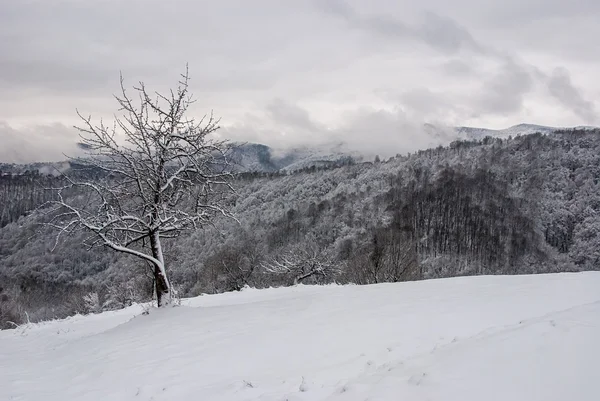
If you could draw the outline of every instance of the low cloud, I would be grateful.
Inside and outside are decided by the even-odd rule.
[[[5,122],[0,122],[0,142],[3,144],[0,147],[0,162],[5,163],[57,162],[58,161],[63,161],[67,158],[65,154],[69,156],[75,156],[81,152],[76,145],[79,138],[77,131],[62,124],[40,125],[21,128],[16,128]]]
[[[465,77],[471,77],[475,75],[475,72],[472,65],[464,60],[458,59],[452,59],[445,62],[441,65],[441,70],[447,75],[460,78]]]
[[[277,117],[272,119],[266,118],[262,120],[256,117],[252,124],[235,125],[223,128],[225,136],[237,140],[263,143],[277,149],[310,146],[339,149],[340,144],[347,151],[356,152],[368,157],[378,155],[386,157],[448,143],[458,137],[453,130],[427,126],[423,120],[415,117],[414,113],[407,113],[400,106],[393,109],[382,109],[366,107],[350,110],[342,113],[339,124],[327,127],[315,121],[307,110],[295,105],[277,100]],[[257,131],[256,126],[264,127]],[[273,109],[273,102],[269,107]]]
[[[547,84],[550,94],[564,106],[571,110],[574,114],[580,118],[586,123],[591,124],[599,122],[596,112],[594,103],[586,99],[579,89],[573,84],[569,71],[564,68],[556,68],[547,79]]]
[[[449,97],[442,93],[435,92],[425,87],[421,87],[406,91],[399,96],[400,103],[407,111],[412,113],[416,117],[420,119],[444,119],[460,108],[460,106],[454,102]]]
[[[412,118],[400,108],[389,110],[364,108],[347,113],[345,122],[331,131],[330,136],[345,144],[352,151],[359,152],[367,156],[379,155],[386,158],[398,154],[402,154],[445,144],[456,138],[452,131],[449,138],[440,130],[435,129],[431,130],[426,129],[424,121]]]
[[[304,109],[288,102],[280,98],[276,98],[267,105],[266,109],[273,122],[298,129],[315,132],[322,130],[317,123],[312,120],[308,112]]]

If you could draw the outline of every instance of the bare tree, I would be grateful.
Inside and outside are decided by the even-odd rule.
[[[373,283],[406,281],[419,279],[418,268],[418,261],[414,243],[409,234],[398,227],[388,227],[376,231],[373,237],[372,246],[372,250],[369,256],[369,262],[366,267],[369,275]]]
[[[197,121],[186,114],[194,101],[188,87],[189,77],[187,67],[176,89],[165,95],[148,91],[142,82],[134,88],[135,97],[128,94],[121,79],[121,94],[115,97],[122,113],[111,126],[92,123],[91,118],[78,113],[84,124],[78,128],[87,156],[73,160],[85,169],[99,173],[100,179],[78,179],[65,175],[65,185],[57,189],[57,201],[48,202],[54,205],[53,216],[49,224],[58,229],[57,242],[60,236],[78,229],[84,229],[91,233],[86,242],[90,246],[104,246],[142,259],[152,264],[158,307],[171,303],[172,290],[168,278],[161,239],[178,237],[183,231],[196,229],[210,222],[216,214],[231,216],[220,195],[231,189],[227,158],[228,142],[214,138],[212,134],[219,129],[219,122],[210,114]],[[83,201],[72,194],[83,194],[87,196]]]
[[[288,252],[277,258],[262,264],[263,269],[268,273],[287,275],[291,276],[293,280],[293,284],[296,285],[309,278],[316,277],[317,281],[323,283],[340,272],[339,268],[333,260],[323,253],[315,246],[308,246],[307,249],[296,249]]]

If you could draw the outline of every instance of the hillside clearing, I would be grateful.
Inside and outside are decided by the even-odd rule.
[[[143,314],[140,304],[123,310],[32,325],[0,332],[0,400],[290,400],[566,400],[600,400],[600,341],[600,272],[527,276],[486,276],[364,286],[301,286],[204,296],[183,301],[183,306],[165,310],[152,309],[149,315]]]

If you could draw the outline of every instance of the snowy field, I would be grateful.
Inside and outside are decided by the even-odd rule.
[[[450,401],[487,400],[600,401],[600,273],[589,273],[524,276],[475,277],[367,286],[303,286],[198,297],[184,301],[185,306],[143,314],[141,306],[86,317],[82,316],[0,332],[0,400],[56,401],[82,400],[277,400],[441,400]]]

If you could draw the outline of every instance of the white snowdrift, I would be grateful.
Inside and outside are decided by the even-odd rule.
[[[188,305],[141,315],[141,306],[99,315],[79,317],[0,332],[0,400],[317,400],[589,400],[600,401],[600,273],[589,273],[524,276],[475,277],[368,286],[302,286],[199,297],[184,302]]]

